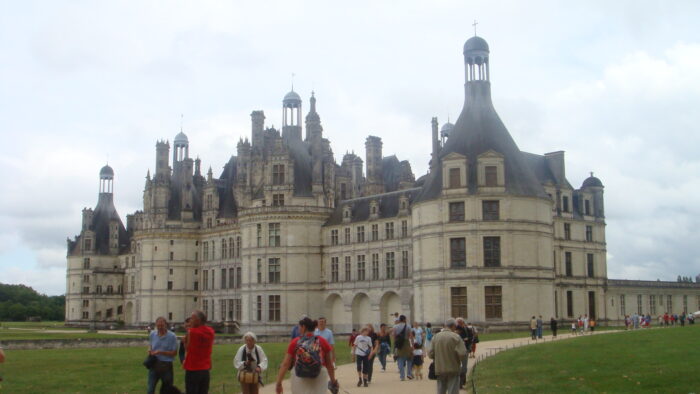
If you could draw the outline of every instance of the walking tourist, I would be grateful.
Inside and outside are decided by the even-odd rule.
[[[243,337],[245,343],[238,349],[233,361],[234,366],[238,371],[238,379],[241,385],[241,392],[244,394],[257,394],[259,390],[259,386],[261,382],[261,376],[268,366],[268,360],[262,348],[256,344],[257,340],[257,336],[251,332],[246,332]]]
[[[150,332],[149,337],[149,347],[148,352],[150,356],[155,356],[157,360],[153,366],[148,371],[148,385],[147,392],[151,394],[155,393],[156,386],[159,380],[161,381],[160,393],[168,393],[173,383],[173,359],[177,353],[177,337],[173,332],[168,330],[167,320],[163,317],[158,317],[155,323],[156,329]]]
[[[409,379],[413,379],[412,368],[412,355],[413,357],[412,347],[410,342],[412,335],[407,323],[405,315],[399,315],[399,323],[394,326],[393,329],[392,335],[394,339],[394,343],[399,371],[400,378],[403,382],[407,376]]]
[[[378,334],[376,333],[372,324],[367,324],[369,331],[368,337],[370,337],[372,345],[372,351],[370,354],[368,361],[368,382],[371,383],[373,375],[373,367],[375,359],[379,351],[380,346],[378,338]]]
[[[424,335],[425,335],[424,331],[420,326],[418,322],[413,322],[412,329],[412,333],[414,340],[415,343],[423,344],[424,340]]]
[[[419,342],[414,342],[413,359],[413,375],[416,379],[421,380],[423,379],[422,368],[424,360],[424,353],[422,344],[418,343]]]
[[[186,355],[183,367],[185,370],[185,385],[187,394],[207,394],[209,390],[211,362],[211,356],[215,335],[213,329],[206,325],[207,317],[203,311],[199,310],[192,311],[190,322],[191,327],[188,330]]]
[[[476,347],[479,342],[478,330],[476,326],[477,325],[474,325],[468,324],[468,328],[470,329],[472,333],[472,337],[470,350],[468,350],[469,356],[471,358],[475,358]]]
[[[542,317],[540,314],[536,321],[537,334],[537,338],[540,339],[544,338],[543,337],[542,335],[543,333],[543,322]]]
[[[557,336],[557,332],[558,326],[557,320],[553,317],[551,317],[550,322],[550,329],[552,332],[552,336],[555,337]]]
[[[433,333],[432,326],[430,322],[426,322],[426,342],[424,347],[426,351],[428,351],[434,334]]]
[[[378,335],[379,347],[379,360],[382,367],[382,371],[386,371],[386,363],[387,357],[391,352],[391,334],[390,334],[386,324],[382,323],[380,326],[380,330]]]
[[[358,374],[358,380],[357,387],[361,386],[368,387],[369,357],[373,350],[372,341],[369,335],[369,327],[365,327],[361,329],[360,334],[356,337],[352,348],[353,350],[353,360],[355,361]]]
[[[577,322],[575,321],[573,321],[571,325],[571,330],[573,335],[576,335],[577,333]]]
[[[313,334],[317,323],[307,317],[299,321],[301,336],[291,340],[279,369],[276,384],[276,393],[283,393],[282,382],[287,371],[291,370],[291,393],[324,394],[330,387],[337,391],[338,385],[335,375],[332,358],[332,349],[329,343],[322,337]]]
[[[335,344],[334,339],[333,332],[327,326],[327,321],[325,317],[320,317],[317,322],[318,326],[314,331],[314,335],[323,337],[328,343],[331,347],[332,366],[335,368],[336,356],[335,357],[334,344]]]
[[[596,323],[595,319],[591,318],[589,320],[589,327],[591,332],[593,333],[595,329],[596,325]]]
[[[437,394],[459,394],[461,366],[467,362],[467,357],[466,348],[461,345],[463,342],[461,337],[456,332],[457,327],[455,319],[446,319],[445,325],[445,329],[434,335],[429,353],[429,357],[434,360],[435,373],[437,376]]]
[[[530,321],[531,339],[534,340],[536,339],[537,331],[537,321],[535,316],[533,315]]]
[[[471,330],[469,330],[463,318],[460,317],[456,319],[457,325],[457,334],[462,338],[465,348],[465,349],[468,354],[471,348],[471,343],[473,338],[473,334]],[[460,388],[466,385],[466,377],[468,368],[467,365],[467,359],[465,358],[462,363],[460,373]]]

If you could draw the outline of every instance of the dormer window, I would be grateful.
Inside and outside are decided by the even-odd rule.
[[[344,222],[348,222],[351,220],[352,216],[352,208],[349,206],[345,206],[343,209],[343,220]]]
[[[449,188],[457,188],[461,187],[461,181],[460,176],[461,178],[460,169],[458,168],[450,168],[449,171]]]
[[[485,185],[490,187],[497,186],[498,186],[497,167],[495,166],[485,166]]]
[[[379,205],[378,201],[375,200],[370,202],[370,218],[377,218],[379,215]]]
[[[284,184],[285,180],[284,167],[286,167],[282,164],[277,164],[272,166],[272,184],[275,185],[280,185]]]
[[[444,192],[449,194],[458,193],[462,193],[464,188],[468,185],[467,174],[467,165],[466,156],[453,152],[444,157],[442,161],[442,176]]]
[[[504,159],[503,155],[493,150],[489,150],[478,156],[478,169],[477,174],[479,188],[483,187],[492,189],[488,191],[504,191],[505,181]]]

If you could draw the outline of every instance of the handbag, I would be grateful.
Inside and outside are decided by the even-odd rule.
[[[149,370],[153,368],[158,360],[156,356],[154,355],[148,355],[143,362],[144,367]]]
[[[437,380],[437,376],[435,372],[435,368],[434,361],[429,365],[428,372],[428,379],[433,380]]]
[[[240,383],[249,384],[254,384],[259,382],[259,375],[257,372],[253,372],[242,370],[240,370],[238,375],[238,379]]]

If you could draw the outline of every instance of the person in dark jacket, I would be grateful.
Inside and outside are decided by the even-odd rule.
[[[550,328],[552,332],[553,337],[556,337],[557,335],[558,324],[555,318],[553,317],[551,317],[550,322]]]

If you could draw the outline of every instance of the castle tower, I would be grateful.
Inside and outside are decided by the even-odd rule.
[[[288,140],[292,139],[301,140],[301,117],[302,101],[299,95],[293,90],[286,94],[283,100],[283,120],[282,137]]]
[[[370,195],[382,193],[384,192],[383,176],[382,171],[382,146],[383,144],[381,138],[374,136],[368,136],[365,143],[366,151],[366,169],[367,181],[365,191],[365,195]]]
[[[168,158],[169,152],[169,143],[165,141],[158,141],[156,144],[156,171],[155,169],[154,179],[159,180],[167,179],[170,175],[170,171]]]
[[[113,185],[114,171],[109,165],[105,165],[100,171],[99,178],[100,176],[99,191],[100,194],[106,193],[111,194],[113,193]]]
[[[182,131],[175,136],[173,147],[174,147],[173,156],[173,162],[174,166],[185,159],[189,158],[189,145],[188,138]]]
[[[438,121],[437,117],[433,117],[431,121],[431,125],[432,137],[431,136],[432,144],[432,151],[430,165],[430,172],[435,171],[439,166],[439,162],[438,158],[440,147],[440,141],[438,135]]]
[[[263,111],[258,110],[251,113],[252,131],[252,145],[254,148],[258,148],[262,147],[264,138],[264,126],[265,116]]]
[[[310,108],[309,112],[306,117],[306,141],[313,141],[322,139],[322,133],[323,129],[320,121],[320,117],[316,110],[316,99],[313,91],[310,100]]]

